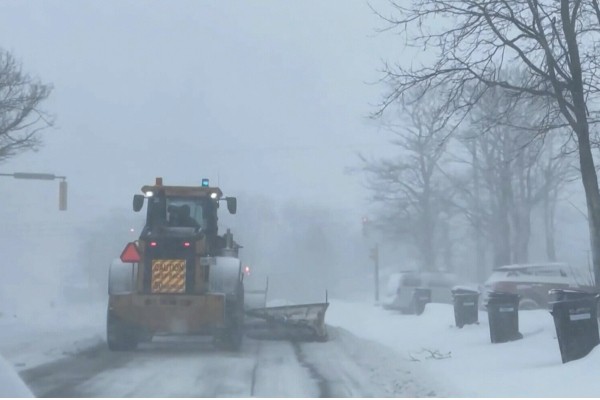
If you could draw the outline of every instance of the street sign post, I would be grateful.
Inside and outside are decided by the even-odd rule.
[[[375,300],[377,302],[379,302],[379,252],[378,245],[379,244],[375,243],[374,247],[369,250],[369,257],[374,263],[374,278]],[[362,232],[364,237],[368,239],[371,234],[371,220],[366,216],[362,216]]]
[[[370,250],[370,257],[374,262],[374,273],[375,293],[375,301],[379,303],[379,253],[378,244],[374,244],[376,245]]]

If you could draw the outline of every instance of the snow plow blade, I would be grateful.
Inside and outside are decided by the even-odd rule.
[[[261,309],[266,307],[268,288],[269,283],[267,277],[265,289],[253,290],[249,289],[245,289],[245,293],[244,306],[245,311],[255,309]]]
[[[245,315],[260,320],[246,323],[246,331],[249,336],[261,339],[278,339],[312,341],[326,341],[328,337],[324,319],[329,302],[321,303],[267,307],[247,310]]]

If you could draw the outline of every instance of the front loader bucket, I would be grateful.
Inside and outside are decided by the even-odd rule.
[[[298,340],[310,340],[327,341],[327,332],[324,320],[329,303],[321,303],[268,307],[247,310],[245,315],[263,320],[262,324],[254,323],[247,327],[255,332],[254,336],[261,338],[276,338]],[[263,331],[257,335],[255,333]]]

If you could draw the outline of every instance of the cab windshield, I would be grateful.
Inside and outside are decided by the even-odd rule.
[[[205,226],[205,221],[204,210],[205,200],[197,198],[171,197],[166,197],[167,223],[168,226],[181,227],[194,227],[200,229]]]

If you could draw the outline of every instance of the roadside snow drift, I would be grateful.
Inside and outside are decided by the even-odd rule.
[[[14,370],[4,358],[0,357],[0,397],[34,397],[32,393]]]
[[[444,385],[451,397],[596,397],[600,391],[600,380],[598,370],[600,363],[600,346],[596,347],[586,358],[562,364],[552,315],[546,310],[519,311],[519,329],[524,339],[506,343],[492,344],[490,340],[487,312],[479,312],[479,325],[468,325],[461,329],[454,326],[453,306],[445,304],[428,304],[422,316],[404,315],[368,304],[332,300],[325,320],[329,325],[341,327],[360,337],[386,345],[414,366],[413,372],[428,375]]]

